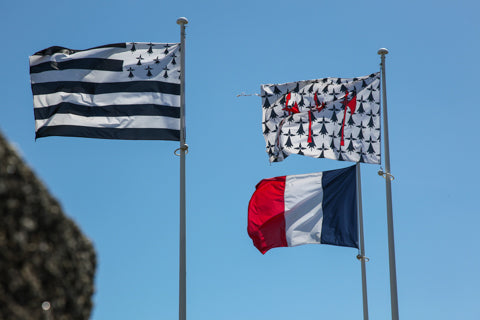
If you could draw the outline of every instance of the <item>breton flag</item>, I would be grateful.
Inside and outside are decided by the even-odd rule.
[[[261,180],[257,185],[248,207],[248,233],[256,248],[263,254],[273,247],[289,247],[307,244],[326,244],[358,248],[357,206],[356,191],[356,169],[354,165],[343,169],[307,174],[284,176]]]
[[[75,50],[54,46],[35,53],[30,59],[30,73],[34,104],[36,138],[51,136],[66,136],[111,139],[146,140],[168,140],[179,141],[180,133],[180,43],[118,43],[82,50]]]
[[[282,84],[270,84],[261,86],[261,91],[263,111],[263,132],[266,142],[266,150],[269,156],[270,162],[278,162],[283,160],[291,154],[296,154],[319,158],[325,158],[337,160],[379,164],[381,160],[380,139],[380,73],[375,73],[368,76],[356,78],[328,78],[295,82]]]

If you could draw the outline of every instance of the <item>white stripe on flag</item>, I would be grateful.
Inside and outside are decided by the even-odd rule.
[[[295,246],[305,244],[320,243],[323,217],[322,203],[323,205],[322,172],[318,173],[286,176],[284,202],[285,200],[285,221],[286,235],[288,246]]]
[[[46,126],[82,126],[89,127],[112,128],[122,129],[123,128],[154,128],[180,130],[180,120],[175,118],[156,116],[140,116],[118,117],[85,117],[72,114],[56,114],[48,119],[37,120],[35,121],[36,129]]]
[[[123,92],[93,95],[80,93],[72,93],[56,92],[56,93],[41,95],[35,95],[33,98],[35,108],[40,108],[46,106],[56,105],[62,102],[67,102],[77,104],[77,105],[97,107],[112,105],[148,104],[154,104],[177,107],[180,107],[180,96],[178,95],[165,94],[154,92],[135,92],[133,93]]]

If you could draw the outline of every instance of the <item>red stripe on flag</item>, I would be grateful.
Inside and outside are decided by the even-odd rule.
[[[342,125],[341,134],[341,138],[340,145],[343,146],[344,146],[344,130],[347,107],[349,108],[351,112],[351,115],[352,117],[356,109],[356,96],[355,91],[352,98],[349,102],[348,100],[348,96],[349,92],[347,90],[346,92],[343,103],[345,108],[344,111],[343,121]]]
[[[272,248],[279,247],[284,247],[288,246],[285,233],[284,204],[284,198],[285,184],[286,176],[261,180],[258,184],[255,191],[249,203],[248,212],[248,233],[256,248],[263,254]]]
[[[312,143],[312,122],[311,115],[312,111],[310,111],[308,112],[309,122],[309,126],[308,137],[307,141],[308,143]]]
[[[285,98],[285,106],[288,107],[290,99],[291,99],[291,94],[292,93],[288,92]]]

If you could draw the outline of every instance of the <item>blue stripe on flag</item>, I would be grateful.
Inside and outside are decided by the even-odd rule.
[[[323,172],[322,183],[324,195],[323,200],[323,220],[321,236],[321,243],[349,247],[359,248],[358,239],[357,205],[356,190],[356,169],[354,165],[343,169],[327,171]]]

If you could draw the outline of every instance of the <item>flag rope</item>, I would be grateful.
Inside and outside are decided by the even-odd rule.
[[[356,257],[359,261],[363,261],[368,262],[371,260],[369,258],[363,255],[361,255],[360,252]]]
[[[178,151],[184,151],[186,156],[187,153],[188,155],[188,148],[189,148],[187,144],[183,144],[180,148],[177,148],[174,152],[175,155],[177,156],[181,156],[181,153],[178,153]]]
[[[383,177],[383,178],[387,179],[387,175],[389,177],[392,182],[395,178],[393,175],[387,172],[384,172],[382,166],[378,172],[378,175]]]
[[[252,94],[247,94],[243,92],[240,94],[236,95],[236,97],[251,96],[261,96],[261,95],[256,93]]]

